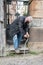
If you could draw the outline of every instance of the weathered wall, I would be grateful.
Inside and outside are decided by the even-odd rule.
[[[30,37],[28,45],[30,51],[41,52],[43,51],[43,28],[38,27],[36,28],[37,27],[32,27],[30,30]]]
[[[31,4],[30,5],[30,13],[33,17],[37,17],[40,18],[38,17],[43,18],[43,13],[42,15],[43,11],[43,0],[33,0]]]
[[[32,28],[31,26],[30,33],[30,38],[28,46],[31,51],[40,51],[38,52],[43,51],[43,0],[33,0],[31,4],[30,5],[30,15],[32,15],[33,19],[32,23],[31,24]]]
[[[4,53],[5,49],[5,33],[4,22],[4,13],[3,4],[3,0],[0,0],[0,55],[1,57]]]

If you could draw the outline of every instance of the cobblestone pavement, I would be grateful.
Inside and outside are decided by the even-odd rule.
[[[43,55],[38,55],[34,56],[36,55],[32,55],[28,56],[30,55],[26,55],[24,56],[20,56],[8,57],[0,58],[0,65],[43,65]]]

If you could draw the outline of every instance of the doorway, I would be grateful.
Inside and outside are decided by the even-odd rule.
[[[7,44],[8,44],[12,45],[12,43],[13,45],[12,40],[9,34],[10,27],[10,23],[11,25],[12,23],[16,18],[17,17],[18,17],[17,13],[20,15],[18,16],[22,16],[22,15],[27,16],[28,14],[28,1],[21,1],[17,0],[19,1],[13,0],[4,0],[4,25],[6,29],[6,40]],[[22,13],[23,14],[21,14],[21,13]]]

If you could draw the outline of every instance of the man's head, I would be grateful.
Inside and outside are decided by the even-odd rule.
[[[28,23],[32,21],[33,20],[32,16],[29,16],[25,18],[25,22],[29,22]]]

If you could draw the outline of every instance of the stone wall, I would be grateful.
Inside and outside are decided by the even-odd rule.
[[[4,21],[4,13],[3,4],[3,0],[0,0],[0,56],[3,56],[4,54],[5,48],[5,43],[6,45],[5,40],[6,42],[5,38],[6,40],[5,35],[5,34]]]
[[[43,18],[43,13],[42,15],[43,11],[43,0],[33,0],[31,4],[30,5],[30,14],[34,17],[40,18],[38,17]]]
[[[0,0],[0,21],[3,21],[4,17],[3,5],[3,0]]]
[[[5,53],[4,50],[5,52],[6,42],[6,37],[5,33],[6,35],[5,31],[4,24],[0,22],[0,56],[6,55],[3,53]]]
[[[43,18],[33,18],[33,20],[30,24],[30,26],[34,27],[38,27],[42,28],[43,26]]]
[[[32,22],[30,24],[30,36],[29,40],[28,45],[30,51],[42,52],[43,50],[43,19],[41,18],[34,18]]]
[[[41,52],[43,52],[43,27],[32,27],[30,30],[30,36],[28,44],[28,47],[30,51]]]

